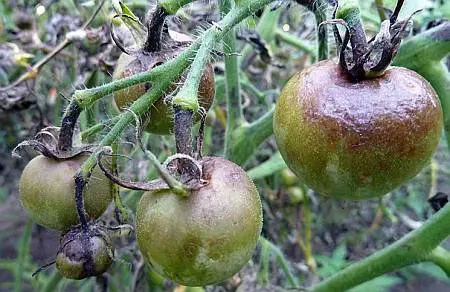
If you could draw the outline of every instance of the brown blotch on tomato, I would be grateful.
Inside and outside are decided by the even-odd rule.
[[[327,60],[318,63],[294,75],[286,85],[278,100],[274,117],[274,132],[278,147],[289,168],[306,184],[319,193],[337,198],[362,199],[380,196],[386,194],[417,174],[431,157],[439,141],[443,124],[442,111],[439,100],[434,90],[426,80],[413,71],[398,67],[390,67],[381,77],[355,82],[350,81],[344,72],[333,61]]]

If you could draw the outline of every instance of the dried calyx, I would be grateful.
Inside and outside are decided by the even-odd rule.
[[[23,148],[30,148],[37,151],[46,157],[58,160],[62,160],[71,159],[80,155],[93,152],[95,145],[81,145],[79,132],[73,135],[74,142],[72,140],[72,136],[65,138],[60,136],[60,128],[51,126],[52,127],[47,127],[38,132],[33,139],[24,141],[17,145],[12,152],[12,156],[20,158],[21,157],[20,152]],[[68,147],[62,148],[60,144],[71,145]],[[70,139],[70,141],[61,142],[65,139]]]
[[[359,16],[359,8],[357,3],[353,1],[345,1],[343,5],[335,6],[334,14],[334,19],[323,23],[324,24],[332,24],[338,52],[339,56],[339,63],[341,67],[348,75],[353,80],[357,81],[365,79],[372,78],[382,75],[387,68],[392,62],[400,46],[401,40],[408,35],[412,27],[411,15],[408,19],[399,21],[398,16],[404,1],[399,0],[394,11],[391,15],[390,19],[382,21],[380,31],[368,41]],[[345,34],[342,39],[337,24],[345,26]]]
[[[188,155],[182,154],[176,154],[171,156],[164,162],[163,167],[169,174],[171,176],[177,179],[183,186],[184,190],[197,190],[207,184],[207,182],[204,177],[201,161],[200,162]],[[104,149],[97,154],[97,161],[100,168],[109,179],[115,183],[125,188],[136,190],[151,191],[169,189],[171,189],[170,183],[164,178],[165,177],[148,182],[135,182],[123,179],[115,175],[105,164],[104,157],[113,155],[108,149]],[[189,169],[194,170],[187,174],[182,172],[180,166],[181,165],[189,165]]]

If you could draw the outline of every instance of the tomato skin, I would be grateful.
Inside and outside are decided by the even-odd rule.
[[[86,155],[81,155],[71,159],[59,161],[40,155],[30,161],[26,166],[22,173],[19,184],[20,200],[23,207],[34,222],[48,228],[64,231],[79,223],[75,204],[74,187],[74,177],[81,165],[89,157]],[[112,198],[112,184],[103,174],[97,166],[92,173],[90,181],[87,185],[84,193],[84,197],[86,210],[91,219],[96,219],[105,211]]]
[[[138,206],[136,217],[136,231],[139,247],[144,257],[158,273],[180,284],[188,286],[202,286],[221,282],[229,278],[240,270],[249,260],[256,246],[262,227],[262,211],[260,199],[256,188],[245,172],[238,166],[231,162],[219,157],[207,157],[202,160],[203,169],[209,178],[209,184],[196,191],[190,191],[187,198],[180,197],[168,190],[145,193]]]
[[[64,236],[61,243],[61,247],[56,256],[56,266],[58,270],[65,278],[77,280],[84,279],[88,277],[100,275],[108,270],[113,261],[113,246],[110,239],[104,231],[96,231],[95,235],[89,235],[87,238],[85,234],[75,233],[70,234],[70,232]],[[82,244],[84,240],[86,244]]]
[[[156,66],[176,56],[179,50],[175,50],[167,53],[163,52],[147,53],[139,53],[131,55],[121,54],[117,63],[116,68],[113,74],[113,79],[115,80],[130,76],[142,72],[149,71]],[[172,133],[173,125],[173,118],[172,107],[164,102],[164,95],[153,104],[148,113],[149,121],[146,127],[146,131],[154,134],[165,135]],[[214,71],[210,63],[205,68],[201,80],[199,88],[199,103],[207,112],[212,104],[215,93]],[[114,95],[114,99],[117,107],[121,110],[128,107],[148,90],[152,86],[149,84],[139,84],[117,91]],[[173,86],[167,91],[172,92],[177,87]],[[199,115],[196,115],[196,121],[199,121]]]
[[[274,133],[279,150],[290,169],[308,186],[321,194],[337,198],[354,199],[366,199],[386,194],[417,174],[428,161],[436,148],[439,141],[443,125],[442,111],[439,100],[434,90],[426,80],[413,71],[398,67],[390,67],[383,76],[354,83],[348,80],[337,64],[330,60],[320,62],[294,75],[285,86],[278,100],[274,117]]]

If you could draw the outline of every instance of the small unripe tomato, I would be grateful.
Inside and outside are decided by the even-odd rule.
[[[294,186],[297,182],[298,184],[298,179],[296,175],[288,168],[284,168],[280,173],[281,183],[286,187]]]
[[[146,52],[140,51],[129,55],[122,53],[118,60],[115,70],[113,74],[113,79],[115,80],[134,75],[141,72],[150,71],[155,67],[164,63],[172,58],[176,57],[185,47],[174,48],[170,50],[158,52]],[[164,102],[164,95],[159,100],[155,102],[149,110],[148,115],[149,120],[147,124],[146,131],[156,134],[165,135],[170,134],[173,129],[173,115],[171,105]],[[199,105],[208,111],[213,101],[215,92],[214,74],[212,66],[209,63],[205,68],[200,82],[198,95],[199,99]],[[121,110],[129,106],[149,89],[151,88],[151,84],[139,84],[117,91],[114,95],[114,99],[117,107]],[[198,121],[200,116],[197,114],[194,120]],[[168,91],[173,91],[176,86],[172,86]]]
[[[303,189],[300,187],[289,187],[287,190],[287,192],[290,202],[295,204],[300,203],[304,201],[305,195]]]
[[[158,273],[180,284],[188,286],[202,286],[221,282],[229,278],[240,270],[249,260],[256,246],[262,227],[262,208],[258,192],[255,186],[244,170],[230,161],[217,157],[206,157],[201,162],[205,180],[209,183],[197,190],[188,192],[188,197],[181,197],[168,190],[148,192],[143,195],[137,209],[136,218],[136,233],[139,247],[144,257]]]
[[[53,229],[64,231],[79,223],[78,220],[75,202],[75,188],[74,177],[82,164],[87,159],[88,155],[81,155],[74,158],[63,160],[57,160],[40,155],[30,161],[26,166],[22,173],[19,185],[20,201],[23,207],[33,221],[40,225]],[[84,198],[86,211],[91,219],[96,219],[105,211],[112,198],[112,184],[97,166],[92,173],[91,178],[84,191]]]
[[[274,133],[279,150],[286,163],[302,182],[321,194],[337,198],[358,199],[372,198],[386,194],[417,174],[429,160],[439,141],[443,125],[442,109],[436,93],[427,81],[415,72],[404,68],[390,67],[382,76],[353,83],[336,63],[328,60],[315,64],[293,76],[283,90],[277,103],[274,118]]]
[[[77,230],[67,233],[62,239],[61,244],[61,248],[58,252],[56,258],[56,266],[59,271],[65,278],[78,280],[93,276],[96,276],[106,272],[113,262],[113,249],[111,241],[108,235],[102,231],[98,231],[92,235],[83,233],[83,231]]]

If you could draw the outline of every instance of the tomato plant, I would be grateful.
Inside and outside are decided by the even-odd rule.
[[[34,139],[23,141],[12,151],[15,157],[27,148],[41,153],[23,168],[19,189],[23,209],[31,216],[18,245],[17,261],[0,262],[13,275],[15,292],[28,285],[40,291],[71,289],[205,291],[201,286],[214,285],[227,291],[307,289],[312,291],[346,291],[364,283],[359,289],[376,290],[404,280],[392,274],[389,278],[385,274],[407,266],[430,261],[450,276],[449,252],[441,244],[448,237],[449,199],[442,191],[439,157],[429,162],[436,148],[443,128],[449,142],[450,75],[442,60],[450,52],[449,23],[438,19],[444,14],[444,5],[436,4],[422,18],[411,16],[402,20],[399,13],[405,1],[398,0],[395,8],[381,1],[361,1],[362,11],[357,0],[296,0],[296,1],[248,0],[192,1],[158,0],[151,5],[137,1],[88,1],[79,5],[70,1],[55,1],[30,7],[27,2],[0,4],[0,24],[9,19],[10,10],[36,11],[36,20],[26,15],[17,18],[17,25],[5,26],[6,36],[0,36],[13,44],[0,46],[0,110],[11,111],[38,108],[39,120],[23,130],[17,118],[12,118],[22,136],[35,134]],[[37,281],[26,274],[36,267],[31,256],[37,245],[29,243],[47,230],[32,232],[33,222],[62,232],[49,261],[36,271],[42,274]],[[435,215],[420,195],[427,191],[433,210],[440,210]],[[54,238],[44,234],[42,246],[53,246]],[[333,59],[334,47],[327,36],[333,34],[338,59]],[[3,61],[7,51],[17,68]],[[316,30],[316,42],[304,38]],[[2,129],[0,141],[12,140]],[[401,239],[377,251],[388,240]],[[424,169],[416,179],[401,189],[411,178]],[[390,194],[377,201],[363,200]],[[40,29],[46,26],[49,42]],[[361,199],[348,204],[340,199]],[[44,269],[55,264],[54,273]],[[331,269],[324,268],[328,264],[339,263]],[[421,24],[413,26],[412,17]]]

